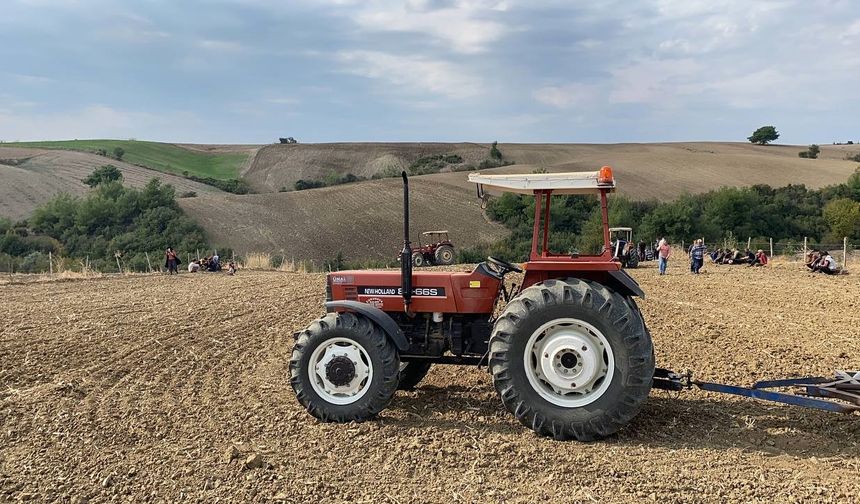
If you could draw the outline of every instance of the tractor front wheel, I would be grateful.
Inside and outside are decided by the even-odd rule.
[[[289,365],[290,381],[298,400],[311,415],[323,421],[339,422],[362,421],[371,418],[387,406],[393,397],[398,385],[400,363],[396,349],[379,327],[367,318],[353,313],[329,313],[300,333],[293,350]]]
[[[414,268],[415,267],[421,267],[425,265],[425,259],[422,253],[418,252],[414,252],[412,256],[412,260]]]
[[[494,326],[490,341],[490,366],[495,387],[507,409],[525,425],[540,434],[560,440],[573,439],[588,441],[611,435],[628,423],[638,412],[650,392],[654,370],[653,344],[643,320],[632,299],[626,298],[597,283],[576,279],[546,281],[524,289],[507,307]]]
[[[436,264],[445,265],[450,265],[454,264],[455,260],[454,248],[449,245],[443,245],[438,247],[435,251],[434,255]]]

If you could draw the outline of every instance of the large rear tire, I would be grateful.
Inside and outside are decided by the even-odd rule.
[[[289,365],[290,381],[298,400],[311,415],[323,421],[335,422],[364,421],[374,416],[389,404],[398,386],[399,370],[399,358],[395,348],[380,328],[366,317],[352,313],[330,313],[311,324],[308,328],[300,333],[293,350]]]
[[[490,367],[495,387],[507,409],[536,433],[560,440],[574,439],[588,441],[608,436],[618,431],[636,415],[649,394],[654,372],[653,344],[643,320],[633,300],[622,296],[597,283],[576,279],[546,281],[525,289],[509,304],[494,326],[490,341]]]
[[[420,383],[429,371],[432,363],[419,361],[414,361],[412,362],[401,363],[398,390],[412,390]]]
[[[637,268],[639,261],[638,253],[635,251],[631,251],[628,257],[627,264],[627,268],[633,269]]]
[[[454,264],[455,260],[455,256],[453,247],[449,245],[442,245],[437,248],[434,253],[435,263],[441,265],[450,265]]]

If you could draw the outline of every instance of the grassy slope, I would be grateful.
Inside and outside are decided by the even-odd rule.
[[[18,142],[1,144],[7,147],[26,147],[94,152],[98,149],[105,149],[110,155],[117,146],[125,150],[124,161],[168,173],[181,174],[185,171],[192,175],[222,179],[238,178],[241,167],[248,157],[248,153],[221,153],[213,154],[189,150],[172,144],[142,141],[122,140],[71,140],[67,141]]]

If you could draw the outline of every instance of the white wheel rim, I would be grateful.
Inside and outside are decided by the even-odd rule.
[[[614,371],[614,357],[611,346],[603,334],[592,325],[580,320],[571,318],[563,318],[550,321],[538,328],[529,338],[524,355],[524,363],[527,377],[532,387],[545,399],[555,405],[572,408],[587,405],[599,399],[609,387]]]
[[[443,260],[445,261],[449,261],[452,257],[452,252],[448,250],[443,250],[442,254],[441,255]]]
[[[353,340],[342,337],[337,337],[325,341],[314,350],[310,357],[308,371],[310,381],[313,389],[322,399],[332,404],[341,405],[351,404],[357,401],[367,393],[373,376],[373,367],[370,359],[364,347]],[[336,385],[331,381],[327,373],[328,367],[334,359],[344,357],[350,360],[354,369],[354,376],[348,383]]]

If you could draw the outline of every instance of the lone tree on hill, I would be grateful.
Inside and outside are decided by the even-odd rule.
[[[763,145],[776,140],[779,138],[779,134],[774,126],[762,126],[753,132],[752,136],[748,137],[748,140],[752,143]]]
[[[104,165],[94,170],[89,176],[82,180],[83,183],[93,188],[101,184],[116,181],[122,181],[123,177],[122,172],[116,167],[112,165]]]

